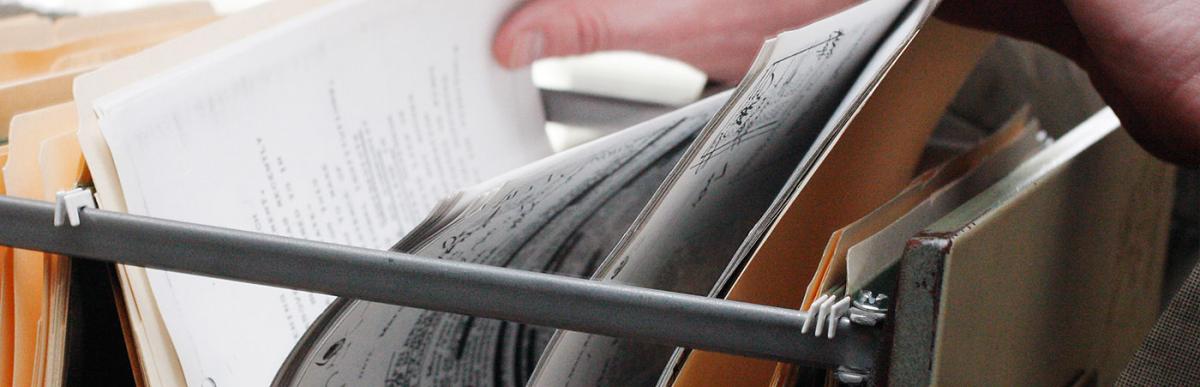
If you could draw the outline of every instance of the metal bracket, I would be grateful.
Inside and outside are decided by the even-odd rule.
[[[873,326],[886,318],[888,307],[887,308],[888,296],[884,293],[875,294],[867,290],[862,290],[857,293],[849,311],[850,320],[855,323],[861,325]]]

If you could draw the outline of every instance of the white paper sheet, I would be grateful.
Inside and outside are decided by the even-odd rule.
[[[550,154],[542,129],[541,105],[526,73],[504,71],[489,56],[492,33],[513,2],[363,0],[334,3],[95,101],[93,106],[113,155],[130,213],[375,248],[388,248],[424,217],[437,201],[452,191]],[[189,385],[266,385],[303,331],[332,299],[326,296],[150,270],[149,277]]]
[[[922,230],[1009,174],[1023,162],[1045,148],[1049,143],[1044,132],[1031,130],[969,172],[931,195],[914,208],[875,234],[848,248],[846,252],[846,294],[852,294],[868,285],[870,281],[885,271],[901,258],[908,240]]]

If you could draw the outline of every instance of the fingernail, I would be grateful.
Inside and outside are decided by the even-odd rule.
[[[544,47],[544,35],[539,31],[530,31],[522,34],[514,46],[509,59],[509,64],[514,67],[522,67],[530,65],[534,60],[538,59],[542,56]]]

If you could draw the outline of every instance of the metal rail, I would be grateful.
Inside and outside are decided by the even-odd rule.
[[[366,249],[90,209],[81,210],[79,227],[54,227],[54,204],[0,196],[0,244],[76,257],[282,287],[387,303],[512,321],[677,346],[816,365],[871,369],[880,346],[880,329],[857,325],[842,317],[834,340],[800,333],[806,317],[799,311],[518,270],[426,258],[393,252]]]

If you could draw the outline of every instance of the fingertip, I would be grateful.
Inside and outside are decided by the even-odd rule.
[[[536,24],[537,20],[530,17],[530,7],[535,6],[539,2],[534,1],[525,4],[509,16],[497,32],[492,47],[492,53],[496,61],[504,67],[513,69],[528,66],[535,60],[540,58],[543,54],[545,43],[544,35]]]
[[[506,68],[519,68],[520,64],[514,64],[511,59],[516,43],[515,33],[513,33],[506,22],[505,26],[498,32],[494,39],[492,47],[492,54],[497,63]]]
[[[505,39],[502,35],[497,35],[493,41],[491,49],[493,58],[500,65],[507,68],[512,68],[507,59],[510,55],[512,43],[511,39]]]
[[[608,2],[545,0],[534,0],[526,3],[510,15],[498,32],[493,51],[497,61],[510,68],[528,66],[535,60],[546,57],[577,55],[600,50],[619,48],[620,44],[614,44],[610,36],[612,27],[609,23],[614,5]],[[622,9],[638,9],[627,4]],[[639,0],[624,0],[633,2]]]

